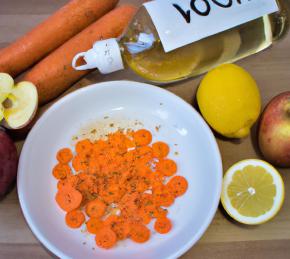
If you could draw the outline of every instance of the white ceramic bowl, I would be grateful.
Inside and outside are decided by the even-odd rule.
[[[77,91],[63,98],[52,106],[39,120],[33,128],[26,140],[21,154],[18,173],[18,190],[20,203],[26,220],[36,237],[53,253],[62,258],[115,258],[122,259],[175,258],[186,252],[202,235],[206,230],[214,216],[219,202],[222,182],[222,162],[216,141],[210,129],[201,117],[191,106],[175,95],[163,89],[142,83],[125,81],[113,81],[92,85]],[[174,225],[172,231],[165,236],[154,232],[149,242],[142,244],[137,244],[130,240],[122,241],[114,248],[110,250],[103,250],[96,247],[93,236],[77,230],[69,229],[64,222],[64,213],[57,205],[54,199],[56,191],[56,181],[50,172],[56,163],[55,155],[58,149],[71,145],[71,138],[78,132],[80,128],[92,121],[98,121],[102,124],[106,116],[115,121],[125,124],[136,119],[141,122],[154,133],[154,140],[164,140],[170,144],[171,150],[170,156],[177,162],[179,169],[178,174],[185,176],[189,183],[189,188],[185,195],[177,199],[173,206],[169,208],[169,216]],[[154,127],[161,125],[158,133]]]

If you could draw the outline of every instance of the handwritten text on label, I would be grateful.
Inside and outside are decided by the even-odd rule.
[[[190,2],[190,6],[191,10],[195,12],[197,15],[204,16],[208,16],[210,13],[212,8],[210,2],[215,5],[222,8],[229,8],[233,6],[234,2],[237,4],[241,5],[243,1],[239,0],[234,1],[232,0],[223,1],[219,0],[191,0]],[[186,10],[186,11],[179,5],[175,3],[173,3],[173,8],[174,6],[179,13],[180,13],[187,23],[190,23],[191,21],[191,12],[190,10]],[[197,4],[197,1],[202,2],[204,6],[202,10]],[[249,1],[251,0],[246,0]],[[225,2],[227,3],[222,3]]]

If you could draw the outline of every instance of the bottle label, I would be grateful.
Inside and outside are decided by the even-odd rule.
[[[157,30],[165,52],[168,52],[191,43],[232,28],[258,18],[278,11],[279,9],[276,0],[155,0],[144,4]]]

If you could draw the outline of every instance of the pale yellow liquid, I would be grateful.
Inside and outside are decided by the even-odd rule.
[[[130,68],[139,75],[148,80],[159,83],[166,83],[180,80],[201,74],[220,64],[233,62],[258,52],[270,46],[276,40],[281,38],[288,30],[290,0],[279,0],[280,11],[274,14],[262,17],[229,30],[212,36],[169,52],[165,54],[157,32],[147,11],[143,6],[133,20],[127,31],[120,42],[123,52],[124,59]],[[149,49],[137,54],[131,54],[126,48],[124,43],[137,41],[137,37],[142,32],[149,33],[153,33],[156,40],[153,46]]]

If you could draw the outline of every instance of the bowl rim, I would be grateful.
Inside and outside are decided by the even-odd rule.
[[[18,168],[17,181],[17,189],[20,206],[26,222],[34,235],[40,242],[46,248],[55,255],[61,258],[71,258],[64,253],[48,240],[44,236],[38,229],[38,228],[34,223],[29,213],[23,194],[23,189],[22,180],[25,175],[23,172],[23,164],[25,159],[25,155],[29,148],[31,142],[35,133],[45,120],[49,116],[61,106],[84,92],[91,91],[101,88],[110,86],[111,87],[120,87],[120,84],[126,83],[126,87],[130,87],[149,88],[158,94],[167,95],[168,97],[175,98],[177,105],[183,105],[187,112],[192,112],[204,127],[207,132],[209,139],[212,143],[214,152],[217,156],[217,174],[216,193],[214,193],[214,198],[213,205],[208,213],[208,217],[207,218],[197,232],[178,250],[167,258],[169,259],[178,258],[190,249],[201,237],[205,233],[213,219],[215,215],[219,205],[221,195],[223,172],[222,157],[217,142],[213,133],[208,125],[199,113],[188,103],[180,97],[165,89],[150,84],[126,80],[114,80],[112,81],[107,81],[93,84],[86,86],[66,95],[51,105],[41,116],[37,121],[29,133],[26,138],[20,155]]]

